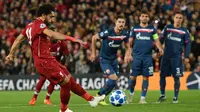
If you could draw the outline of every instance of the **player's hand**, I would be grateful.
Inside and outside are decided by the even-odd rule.
[[[90,61],[93,62],[94,62],[96,58],[95,54],[92,53],[90,57]]]
[[[164,53],[163,49],[159,49],[159,54],[161,57]]]
[[[189,63],[189,59],[187,58],[185,58],[184,61],[185,64]]]
[[[85,47],[86,43],[86,42],[81,41],[83,40],[77,39],[76,38],[76,42],[78,42],[81,46]]]
[[[14,56],[15,55],[9,54],[6,58],[5,64],[8,64],[14,60]]]
[[[133,59],[131,55],[127,56],[124,57],[124,62],[127,63],[131,62]]]

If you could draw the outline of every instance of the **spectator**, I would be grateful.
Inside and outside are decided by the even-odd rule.
[[[7,74],[35,74],[34,68],[31,68],[33,64],[30,49],[26,41],[21,47],[18,51],[13,66],[5,66],[3,57],[8,54],[9,49],[16,37],[22,30],[22,28],[34,18],[36,8],[43,3],[48,1],[55,4],[58,14],[57,22],[54,24],[58,31],[75,37],[76,38],[80,38],[87,43],[86,49],[82,47],[77,44],[68,43],[70,48],[72,51],[72,57],[69,62],[70,66],[67,66],[70,72],[75,72],[75,65],[79,66],[82,63],[89,70],[86,72],[99,72],[100,69],[93,66],[99,66],[98,61],[98,56],[94,64],[88,61],[89,50],[91,42],[91,35],[97,32],[113,27],[114,23],[115,16],[120,15],[125,15],[127,22],[127,29],[134,25],[140,23],[138,18],[141,9],[148,9],[152,21],[157,20],[157,24],[153,23],[157,29],[157,32],[160,33],[166,24],[170,24],[172,20],[173,11],[177,11],[180,10],[186,14],[185,18],[187,18],[183,25],[189,30],[191,34],[192,46],[192,51],[190,57],[190,62],[187,66],[186,64],[187,70],[194,69],[196,63],[200,61],[200,11],[198,5],[194,2],[189,2],[185,0],[114,0],[116,1],[108,0],[58,0],[58,2],[55,0],[41,0],[43,1],[25,0],[18,1],[10,0],[0,0],[0,49],[1,53],[0,58],[0,73]],[[120,63],[121,68],[121,72],[129,72],[129,65],[123,63],[124,52],[123,49],[118,53],[118,60]],[[100,42],[96,42],[98,54],[100,47]],[[81,72],[80,70],[77,72]]]

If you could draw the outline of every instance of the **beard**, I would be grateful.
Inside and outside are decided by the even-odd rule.
[[[47,22],[49,21],[45,19],[44,22],[48,27],[50,24],[50,22]]]
[[[120,31],[122,31],[124,27],[122,26],[121,26],[117,29]]]
[[[146,21],[142,21],[143,24],[148,24],[148,22]]]
[[[181,22],[176,22],[175,25],[179,27],[181,26]]]

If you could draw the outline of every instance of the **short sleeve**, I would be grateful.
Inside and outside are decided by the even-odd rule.
[[[24,28],[21,33],[22,35],[26,37],[26,28]]]
[[[42,23],[40,23],[36,26],[39,27],[38,30],[38,34],[42,33],[47,27],[46,24]]]
[[[105,31],[98,33],[99,37],[99,38],[103,39],[107,38],[109,33],[108,34],[108,30],[105,30]]]
[[[160,37],[160,42],[163,44],[165,40],[166,34],[167,24],[162,31],[159,37]]]
[[[129,35],[130,38],[135,38],[135,36],[134,27],[132,27],[130,32]]]
[[[162,31],[160,35],[160,38],[165,38],[166,34],[167,24]]]
[[[153,29],[153,33],[152,34],[153,40],[155,40],[159,38],[158,33],[157,35],[157,31],[154,27]]]
[[[125,36],[124,42],[127,43],[129,42],[129,31],[126,32],[126,38]]]

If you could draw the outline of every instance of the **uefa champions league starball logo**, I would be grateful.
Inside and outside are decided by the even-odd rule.
[[[192,74],[188,76],[187,81],[187,85],[188,89],[200,89],[200,73],[193,72]]]
[[[128,88],[128,77],[122,76],[120,76],[118,80],[117,85],[119,89],[123,90]]]

